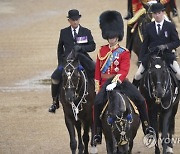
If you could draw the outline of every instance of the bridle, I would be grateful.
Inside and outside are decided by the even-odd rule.
[[[155,71],[162,69],[165,69],[167,75],[166,77],[167,81],[162,89],[163,89],[162,96],[160,99],[157,95],[156,97],[157,88],[156,90],[156,85],[162,85],[162,81],[158,80],[155,85],[155,83],[153,81],[152,72],[154,71],[152,71],[152,67],[150,64],[148,71],[147,70],[148,74],[147,87],[150,98],[155,99],[155,103],[160,104],[161,104],[161,107],[166,110],[167,108],[168,110],[173,102],[173,94],[172,85],[172,81],[169,69],[167,68],[169,67],[159,65],[158,63],[157,65],[153,66],[154,67],[153,69],[157,69]],[[162,98],[170,91],[171,96],[169,104],[166,106],[164,106],[161,100],[161,98]],[[159,58],[161,57],[157,57],[155,58]]]
[[[78,120],[78,113],[83,110],[82,103],[87,103],[86,97],[88,94],[88,83],[85,71],[83,67],[79,64],[76,68],[73,64],[73,60],[67,60],[67,63],[64,68],[65,75],[67,78],[67,79],[66,83],[65,83],[63,88],[65,93],[65,95],[67,95],[66,90],[69,89],[74,89],[75,95],[75,100],[70,102],[74,116],[76,121]],[[76,84],[73,83],[73,75],[76,75],[75,73],[76,71],[78,72],[77,75],[78,78],[77,79]]]

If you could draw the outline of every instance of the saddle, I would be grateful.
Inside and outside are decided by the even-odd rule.
[[[129,101],[132,106],[133,109],[135,113],[139,115],[139,112],[134,102],[129,99],[131,98],[127,97]],[[109,101],[107,101],[104,107],[103,108],[103,109],[100,115],[100,119],[101,119],[106,110],[107,106],[108,108]]]

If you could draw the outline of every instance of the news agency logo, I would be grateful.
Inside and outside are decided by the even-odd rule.
[[[150,148],[154,147],[157,141],[156,140],[156,136],[151,134],[148,134],[144,136],[143,141],[144,145],[149,148]],[[169,138],[159,138],[158,141],[160,144],[164,143],[167,144],[171,144],[169,143],[174,144],[180,144],[180,138],[179,137],[175,137],[171,139]]]
[[[155,146],[156,142],[156,136],[151,134],[148,134],[144,136],[143,141],[144,145],[149,148],[151,148]]]

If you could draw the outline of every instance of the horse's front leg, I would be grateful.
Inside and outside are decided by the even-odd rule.
[[[89,122],[85,122],[83,128],[84,126],[83,140],[85,149],[84,147],[84,154],[88,154],[88,146],[89,140],[89,136],[90,124],[89,126],[90,122],[89,120]]]
[[[172,113],[172,109],[167,110],[169,111],[165,111],[168,112],[164,114],[163,118],[163,122],[162,137],[162,142],[163,150],[163,154],[168,154],[166,153],[172,154],[173,153],[172,149],[173,148],[169,149],[170,147],[167,146],[169,142],[171,142],[169,137],[168,136],[168,131],[170,126],[169,119],[170,121],[170,117]]]
[[[77,142],[75,138],[75,130],[74,125],[72,121],[72,119],[71,119],[66,116],[65,117],[65,123],[69,133],[70,139],[70,146],[72,153],[72,154],[76,154],[77,144]]]
[[[154,106],[154,110],[152,110],[148,112],[152,114],[149,114],[149,118],[151,127],[153,127],[156,133],[156,139],[155,150],[155,154],[160,154],[160,151],[158,143],[159,135],[159,116],[160,116],[158,112],[158,106]]]
[[[84,149],[84,147],[82,141],[81,128],[81,121],[77,121],[75,125],[77,131],[78,139],[78,146],[79,154],[82,154]]]

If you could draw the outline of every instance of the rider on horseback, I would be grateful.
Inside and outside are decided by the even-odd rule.
[[[107,91],[111,91],[115,88],[121,89],[121,91],[133,101],[137,107],[139,111],[143,129],[144,133],[145,134],[149,133],[153,133],[154,131],[149,125],[149,123],[145,99],[143,97],[134,85],[130,83],[126,77],[128,73],[130,65],[130,52],[126,49],[120,46],[119,41],[123,40],[124,32],[124,27],[122,18],[120,13],[116,11],[104,11],[100,16],[100,26],[102,33],[102,37],[107,40],[109,44],[102,46],[97,56],[96,66],[95,71],[95,90],[97,95],[96,98],[102,97],[102,102],[95,101],[94,107],[95,115],[95,129],[94,144],[101,144],[102,134],[102,129],[100,117],[101,112],[103,108],[107,101],[106,97]],[[113,78],[111,82],[107,87],[103,88],[104,83],[110,78]]]
[[[53,102],[49,109],[49,112],[55,113],[56,109],[59,108],[59,100],[58,96],[59,88],[61,83],[62,71],[63,67],[62,66],[63,57],[65,57],[73,50],[77,52],[78,52],[78,58],[81,64],[84,68],[86,71],[88,77],[92,79],[94,78],[94,71],[95,65],[93,61],[90,57],[87,52],[91,52],[95,50],[96,45],[91,34],[91,32],[89,29],[82,27],[79,23],[81,15],[80,15],[78,10],[74,9],[68,12],[68,16],[67,17],[70,24],[70,26],[61,30],[58,47],[58,66],[56,70],[53,73],[51,77],[52,79],[51,90],[52,94]]]
[[[144,71],[147,67],[147,63],[149,56],[148,48],[156,47],[158,51],[159,50],[164,51],[165,60],[168,66],[170,66],[175,73],[176,77],[180,83],[180,70],[179,65],[176,60],[176,57],[173,51],[171,50],[175,49],[180,46],[180,42],[177,30],[176,29],[174,24],[165,20],[164,19],[164,7],[161,3],[157,3],[152,5],[151,10],[153,12],[153,16],[155,20],[155,21],[148,24],[146,28],[146,32],[145,33],[139,60],[141,61],[141,63],[135,75],[133,82],[133,84],[137,87],[139,86],[140,80]]]
[[[139,14],[136,12],[139,12],[142,8],[143,10],[143,5],[147,5],[149,2],[149,4],[155,2],[159,2],[163,4],[163,5],[167,5],[169,3],[174,17],[178,16],[177,8],[175,0],[128,0],[128,12],[125,18],[124,16],[124,19],[128,20],[132,18],[135,14]]]

